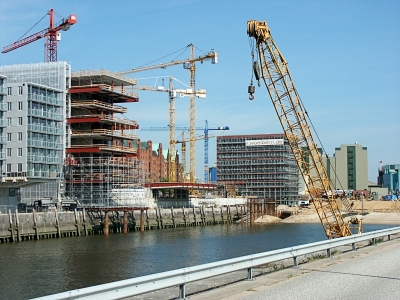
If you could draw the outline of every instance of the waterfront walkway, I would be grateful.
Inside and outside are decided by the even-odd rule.
[[[242,281],[220,288],[189,296],[191,300],[224,299],[228,300],[281,299],[358,299],[400,299],[400,237],[391,241],[382,243],[335,255],[330,258],[317,260],[301,265],[297,268],[289,268],[266,275],[259,276],[250,281]]]

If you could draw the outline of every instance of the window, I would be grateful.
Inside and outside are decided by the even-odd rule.
[[[18,172],[22,172],[22,163],[18,163]]]
[[[22,132],[18,132],[18,141],[22,141]],[[10,134],[11,136],[11,133]]]
[[[10,111],[12,110],[12,102],[7,102],[7,110]]]
[[[11,95],[12,93],[12,87],[7,87],[7,95]]]
[[[12,133],[7,133],[7,140],[9,143],[12,139]]]
[[[11,148],[7,148],[7,157],[11,157],[12,151],[12,149]]]
[[[11,173],[11,167],[12,165],[11,164],[7,164],[7,173]]]
[[[13,118],[9,117],[7,119],[7,126],[12,126],[12,119]]]
[[[23,108],[23,102],[21,101],[19,102],[18,103],[18,109],[20,112]]]
[[[23,94],[23,87],[22,86],[18,86],[18,94],[21,95]]]
[[[23,118],[22,117],[18,117],[18,125],[21,126],[22,124],[22,120]]]
[[[21,157],[22,155],[22,148],[18,148],[18,157]]]

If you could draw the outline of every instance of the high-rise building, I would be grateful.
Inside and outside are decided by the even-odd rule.
[[[328,175],[332,183],[334,189],[357,190],[363,190],[368,188],[368,154],[367,147],[364,147],[356,143],[354,144],[345,144],[335,148],[334,156],[327,159],[326,167],[328,172]]]
[[[217,184],[225,186],[228,196],[254,196],[260,198],[276,198],[278,204],[296,204],[299,197],[299,173],[297,165],[284,134],[258,134],[254,135],[239,135],[217,136]]]
[[[389,164],[382,166],[382,172],[381,187],[386,188],[388,188],[389,193],[393,193],[398,194],[400,190],[399,186],[400,182],[400,164]]]
[[[8,189],[8,197],[19,197],[29,204],[36,200],[46,197],[58,197],[63,175],[64,152],[66,137],[65,118],[69,100],[67,91],[70,86],[70,66],[65,62],[42,63],[0,66],[0,73],[4,82],[5,76],[7,80],[6,100],[2,99],[1,112],[3,119],[2,135],[3,139],[3,151],[5,155],[2,167],[2,178],[0,186],[2,199],[6,201]]]

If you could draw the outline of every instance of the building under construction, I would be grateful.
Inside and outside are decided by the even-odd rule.
[[[124,76],[120,76],[108,71],[84,71],[71,74],[71,87],[69,91],[71,102],[71,108],[67,122],[70,133],[70,140],[66,149],[67,157],[65,167],[65,198],[77,201],[80,206],[105,206],[116,205],[112,200],[112,193],[117,190],[137,188],[146,181],[151,181],[153,177],[159,178],[165,175],[165,161],[162,155],[162,146],[156,156],[160,163],[154,162],[151,141],[147,150],[142,148],[136,134],[137,122],[115,115],[127,112],[127,108],[120,104],[139,102],[138,96],[129,87],[137,84],[136,80]],[[152,165],[158,166],[155,171]]]
[[[223,186],[228,196],[253,196],[259,198],[275,198],[278,204],[296,205],[299,197],[299,173],[297,165],[284,134],[260,134],[256,135],[243,135],[217,136],[217,184]]]

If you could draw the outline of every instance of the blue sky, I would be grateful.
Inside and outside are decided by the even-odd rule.
[[[287,61],[296,87],[326,151],[330,155],[342,144],[358,143],[368,148],[368,179],[376,181],[380,160],[385,164],[399,163],[400,133],[399,103],[400,61],[400,1],[338,0],[275,1],[271,0],[256,1],[180,0],[158,1],[98,1],[0,0],[0,46],[4,47],[14,42],[33,26],[52,8],[63,18],[76,13],[77,23],[67,32],[63,32],[57,58],[71,63],[73,71],[92,69],[106,69],[112,71],[121,71],[149,64],[156,64],[189,57],[189,51],[166,56],[192,43],[196,46],[196,57],[215,49],[219,55],[218,65],[208,62],[196,65],[196,88],[207,90],[207,99],[197,99],[196,125],[203,126],[206,119],[210,127],[229,126],[231,130],[223,132],[214,131],[213,134],[244,134],[281,133],[282,129],[265,88],[256,88],[255,101],[249,101],[247,91],[251,76],[251,62],[249,42],[246,33],[246,22],[253,19],[267,22],[276,43]],[[168,120],[168,93],[139,92],[140,103],[127,104],[128,112],[125,116],[138,122],[141,127],[167,126]],[[44,62],[44,39],[0,56],[0,65]],[[165,78],[165,87],[168,83],[167,76],[171,75],[188,85],[190,73],[179,66],[167,68],[129,75],[139,79],[139,85],[155,85],[154,77]],[[177,125],[188,126],[188,98],[177,98]],[[143,140],[151,139],[167,148],[167,132],[139,131],[138,135]],[[200,140],[197,144],[197,177],[203,180],[204,143]],[[209,166],[216,162],[215,137],[209,140]],[[40,31],[48,26],[48,16],[28,33]],[[185,88],[180,83],[174,82],[175,88]]]

